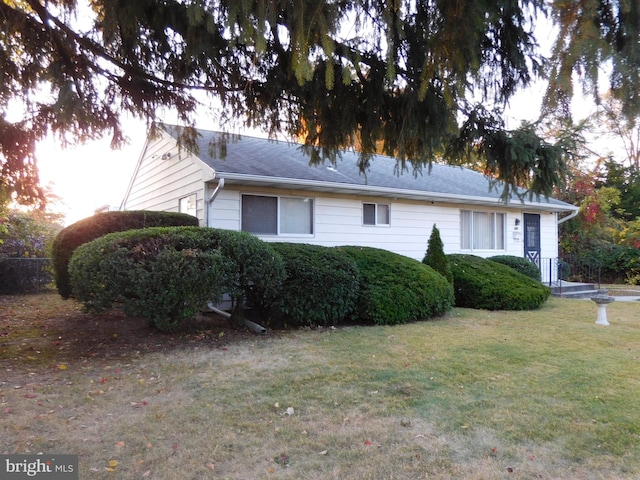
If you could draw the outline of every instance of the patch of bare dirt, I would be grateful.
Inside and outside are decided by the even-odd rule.
[[[90,359],[101,360],[132,357],[151,352],[164,352],[174,349],[199,347],[216,348],[225,348],[230,344],[255,337],[254,333],[245,328],[233,329],[227,318],[216,314],[208,313],[199,316],[188,323],[184,332],[171,334],[162,333],[150,326],[146,319],[128,317],[116,309],[96,316],[83,312],[81,304],[73,300],[63,300],[56,292],[36,295],[0,296],[0,360],[7,371],[23,371],[40,367],[53,368],[61,364],[70,365]]]

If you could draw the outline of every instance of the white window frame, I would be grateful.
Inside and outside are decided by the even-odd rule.
[[[367,202],[362,202],[362,225],[368,227],[389,227],[391,222],[391,203]],[[373,223],[367,223],[366,218],[365,212],[366,206],[374,206],[373,217]],[[385,207],[386,211],[386,223],[384,223],[384,219],[380,222],[383,211],[381,211],[381,207]]]
[[[460,246],[462,251],[506,251],[506,226],[507,214],[503,212],[476,210],[460,209]],[[476,238],[480,225],[476,229],[475,221],[479,221],[480,215],[488,215],[490,219],[491,237],[488,243],[486,237],[482,239]],[[469,220],[469,225],[465,225],[465,215]],[[489,243],[489,246],[477,246],[481,243],[484,244]],[[501,222],[497,221],[498,216],[501,218]]]
[[[311,197],[286,196],[256,193],[241,193],[240,218],[240,229],[260,236],[276,236],[299,237],[313,237],[315,233],[315,198]],[[276,199],[276,224],[275,232],[255,232],[245,229],[244,220],[244,201],[245,197],[264,197],[272,199]],[[299,200],[305,202],[310,202],[310,207],[309,232],[302,233],[298,232],[282,232],[285,223],[282,218],[283,208],[283,200]]]
[[[197,217],[197,193],[192,193],[192,194],[179,198],[178,204],[178,209],[179,213],[185,213]]]

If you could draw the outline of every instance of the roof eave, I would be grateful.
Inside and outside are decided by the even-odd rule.
[[[535,202],[527,200],[516,200],[512,203],[505,203],[501,198],[473,196],[434,192],[428,192],[417,190],[408,190],[366,185],[362,185],[279,177],[272,177],[246,174],[228,173],[217,171],[217,178],[224,178],[227,184],[236,184],[274,188],[286,188],[298,190],[309,190],[318,192],[378,196],[400,199],[458,204],[493,206],[501,206],[507,208],[523,208],[548,212],[570,212],[579,208],[569,204],[556,204]]]

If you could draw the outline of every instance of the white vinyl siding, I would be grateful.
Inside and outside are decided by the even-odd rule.
[[[474,200],[467,201],[458,197],[432,200],[395,198],[392,194],[352,193],[329,193],[320,185],[307,185],[303,190],[300,185],[276,182],[280,187],[243,183],[237,178],[221,183],[225,178],[224,172],[216,172],[195,156],[185,151],[180,152],[174,140],[164,134],[159,138],[148,142],[140,158],[122,205],[124,210],[149,210],[180,211],[181,200],[195,195],[195,210],[202,225],[238,231],[242,229],[242,194],[278,199],[280,208],[277,213],[277,225],[273,228],[273,214],[262,219],[271,225],[256,236],[266,241],[302,242],[325,246],[355,245],[385,249],[420,261],[424,256],[433,225],[439,229],[446,253],[471,252],[475,255],[489,257],[500,251],[510,255],[524,257],[524,242],[522,228],[514,235],[516,220],[521,222],[524,213],[540,214],[541,258],[548,260],[558,257],[557,214],[547,211],[544,206],[526,205],[515,202],[504,204],[497,201],[491,204]],[[464,215],[472,215],[478,212],[476,224],[461,221]],[[282,211],[291,211],[295,222],[283,221]],[[493,235],[481,232],[491,224]],[[372,210],[375,215],[365,217],[364,209]],[[371,221],[378,225],[386,224],[384,228],[372,228]],[[182,206],[191,211],[193,204],[190,200],[190,206]],[[475,246],[473,232],[475,228],[477,238]],[[308,198],[308,208],[303,205]],[[491,245],[496,249],[485,249]],[[380,205],[387,205],[386,211]]]
[[[160,139],[147,145],[126,195],[125,201],[122,206],[124,210],[145,210],[179,212],[181,199],[195,195],[196,199],[194,215],[204,224],[204,186],[203,177],[205,173],[201,162],[194,157],[183,152],[179,155],[177,147],[166,139]],[[163,159],[163,155],[169,152],[174,154],[168,159]]]

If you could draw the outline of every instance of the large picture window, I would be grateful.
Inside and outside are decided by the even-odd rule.
[[[271,235],[295,234],[306,235],[313,234],[313,198],[285,197],[254,195],[242,195],[241,229],[254,234]]]
[[[390,225],[390,204],[367,203],[363,203],[363,225]]]
[[[504,250],[505,246],[505,214],[501,213],[481,212],[475,211],[461,210],[461,249],[466,250]]]

